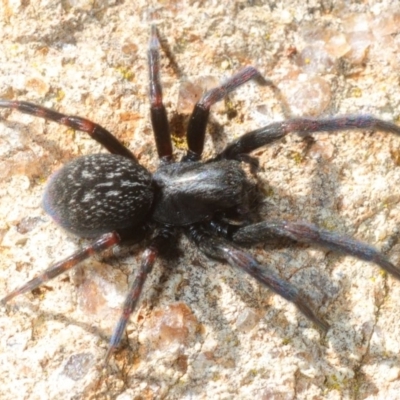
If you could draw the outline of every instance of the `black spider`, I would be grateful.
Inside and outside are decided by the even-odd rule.
[[[246,134],[230,144],[219,154],[206,162],[200,162],[210,107],[236,88],[253,78],[261,79],[259,72],[251,66],[244,68],[220,86],[206,92],[195,106],[187,130],[187,153],[180,162],[174,164],[166,110],[162,102],[162,93],[159,75],[159,43],[157,30],[153,26],[148,54],[150,81],[151,118],[160,165],[153,175],[138,163],[134,155],[104,128],[86,119],[67,115],[30,103],[19,101],[0,100],[0,107],[14,109],[50,120],[87,133],[112,153],[85,156],[75,159],[53,175],[45,191],[43,204],[45,209],[60,226],[78,236],[96,238],[92,244],[47,269],[43,273],[7,295],[0,301],[4,304],[16,296],[34,289],[93,255],[118,244],[132,239],[141,240],[150,230],[152,235],[125,301],[119,321],[112,335],[106,357],[107,361],[119,344],[131,314],[137,305],[146,278],[159,254],[171,244],[179,232],[183,232],[207,255],[245,271],[260,282],[297,306],[300,311],[323,330],[329,329],[329,325],[314,314],[296,288],[259,263],[239,246],[254,244],[272,238],[286,238],[296,241],[314,244],[364,260],[372,261],[400,280],[400,269],[395,266],[382,254],[372,247],[346,236],[321,229],[309,223],[274,220],[252,223],[247,210],[252,193],[241,162],[250,160],[248,154],[293,132],[304,134],[320,131],[335,131],[357,129],[375,129],[400,135],[400,126],[367,115],[345,116],[323,119],[297,118],[271,124]]]

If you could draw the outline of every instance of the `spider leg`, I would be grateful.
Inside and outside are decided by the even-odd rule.
[[[234,242],[242,244],[253,244],[267,240],[272,237],[284,237],[296,241],[304,243],[308,243],[321,246],[333,251],[353,256],[359,259],[375,263],[399,280],[400,278],[400,269],[391,263],[385,256],[372,246],[361,242],[348,236],[322,229],[310,223],[304,222],[274,221],[266,221],[250,225],[238,229],[233,235]]]
[[[350,130],[373,129],[400,135],[400,127],[393,123],[379,119],[369,115],[356,115],[352,116],[344,116],[321,119],[305,118],[296,118],[270,124],[262,128],[247,133],[231,143],[218,155],[213,160],[224,159],[237,159],[240,155],[249,153],[259,148],[275,141],[285,136],[291,132],[297,132],[298,134],[305,135],[316,132],[334,132],[346,130]]]
[[[182,161],[196,161],[200,159],[203,151],[206,130],[210,109],[211,106],[221,100],[238,87],[252,79],[257,79],[258,82],[264,85],[270,85],[272,83],[261,76],[260,72],[252,66],[247,66],[231,77],[224,83],[217,87],[209,90],[202,97],[196,104],[190,118],[187,131],[188,152]]]
[[[0,108],[14,109],[20,111],[21,113],[28,114],[56,122],[67,127],[87,133],[111,153],[121,155],[136,161],[136,159],[132,152],[125,147],[118,139],[107,130],[98,124],[87,119],[76,116],[70,116],[45,107],[22,101],[17,101],[0,99]]]
[[[238,269],[246,272],[267,287],[287,300],[295,304],[300,311],[309,319],[325,331],[329,330],[329,325],[323,320],[318,318],[308,305],[300,294],[297,288],[288,282],[281,279],[275,274],[268,270],[266,266],[261,265],[250,255],[226,240],[222,238],[213,236],[204,230],[197,227],[192,226],[188,229],[187,233],[190,238],[200,249],[204,253],[212,258],[223,260],[232,266]]]
[[[19,295],[33,290],[48,281],[76,266],[80,262],[94,255],[114,246],[120,242],[120,236],[115,232],[108,233],[102,236],[90,245],[78,251],[67,258],[53,265],[47,269],[41,274],[31,280],[21,287],[13,291],[0,300],[1,304],[5,304],[10,300]]]
[[[155,261],[160,251],[167,247],[170,242],[171,236],[174,236],[174,231],[168,228],[165,228],[155,236],[148,247],[143,254],[140,267],[136,274],[136,276],[130,287],[124,303],[122,313],[111,337],[105,359],[106,364],[116,349],[121,341],[123,333],[125,332],[126,326],[129,321],[130,316],[135,309],[143,289],[146,278],[152,269]]]
[[[173,153],[171,140],[168,120],[166,110],[162,100],[162,89],[159,72],[160,68],[159,57],[160,59],[159,50],[160,46],[159,42],[158,33],[154,24],[151,28],[151,36],[149,44],[148,58],[150,89],[150,106],[151,119],[158,155],[161,160],[170,161]]]

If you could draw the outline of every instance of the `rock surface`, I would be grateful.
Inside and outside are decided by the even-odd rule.
[[[0,399],[261,399],[393,399],[400,390],[400,284],[374,265],[307,246],[277,247],[262,244],[252,250],[257,259],[300,288],[309,298],[314,309],[332,325],[325,336],[293,307],[239,272],[206,258],[182,237],[176,258],[157,262],[138,311],[127,329],[128,343],[104,369],[103,359],[131,274],[138,264],[144,247],[118,248],[86,263],[29,294],[17,298],[0,310]],[[0,98],[27,100],[67,113],[86,117],[108,128],[136,154],[141,163],[154,172],[157,162],[149,119],[146,55],[150,23],[155,21],[163,37],[162,76],[165,102],[173,128],[177,153],[182,152],[187,114],[199,93],[251,63],[276,84],[277,91],[250,82],[213,108],[204,158],[222,149],[227,142],[250,130],[295,115],[324,116],[342,114],[368,113],[400,123],[400,15],[397,1],[309,1],[275,2],[270,6],[261,1],[237,1],[226,7],[215,1],[182,1],[134,2],[73,0],[32,2],[19,0],[0,3]],[[399,265],[400,180],[400,138],[381,132],[345,132],[338,134],[315,133],[310,141],[294,135],[254,153],[260,159],[259,182],[265,196],[262,211],[264,217],[301,219],[354,236],[377,247]],[[64,163],[79,155],[98,152],[102,149],[86,135],[18,112],[0,111],[0,292],[5,294],[51,264],[71,254],[83,243],[61,231],[39,207],[46,179]]]

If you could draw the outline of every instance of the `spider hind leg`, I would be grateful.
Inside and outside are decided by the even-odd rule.
[[[32,279],[19,288],[14,290],[0,300],[0,303],[5,304],[12,299],[17,296],[35,289],[52,279],[76,266],[76,265],[92,256],[116,245],[120,242],[120,236],[115,232],[114,232],[103,235],[90,245],[76,252],[69,257],[53,265],[44,271],[43,273]]]
[[[74,116],[70,116],[45,107],[24,101],[20,101],[0,99],[0,108],[13,109],[17,110],[22,113],[31,115],[55,122],[73,129],[87,133],[111,153],[114,154],[118,154],[136,161],[136,158],[131,151],[124,146],[114,135],[100,125],[85,118]]]

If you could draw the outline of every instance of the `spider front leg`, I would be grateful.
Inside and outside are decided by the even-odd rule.
[[[53,110],[48,108],[23,101],[13,101],[0,99],[0,108],[14,109],[26,114],[27,114],[50,120],[73,129],[87,133],[111,153],[121,155],[136,161],[136,159],[132,152],[125,147],[118,139],[107,130],[98,124],[87,119],[76,116],[70,116]]]
[[[299,242],[308,243],[326,248],[330,250],[352,256],[365,261],[373,262],[392,275],[396,278],[400,280],[400,269],[391,263],[385,256],[372,246],[356,240],[348,236],[325,230],[318,227],[310,223],[304,222],[276,221],[266,221],[246,226],[238,229],[233,235],[234,242],[241,244],[254,244],[266,241],[270,238],[283,237]]]
[[[148,54],[149,77],[150,85],[150,89],[149,91],[151,108],[150,106],[151,119],[158,155],[161,160],[170,161],[173,153],[168,120],[166,110],[162,100],[162,90],[159,71],[160,70],[159,53],[160,44],[156,27],[152,25]]]
[[[224,159],[238,159],[243,154],[247,154],[261,147],[271,143],[285,136],[289,133],[294,132],[304,135],[317,132],[335,132],[347,130],[353,130],[370,129],[393,133],[400,136],[400,127],[393,123],[379,119],[369,115],[355,115],[353,116],[344,116],[321,119],[307,118],[296,118],[270,124],[262,128],[247,133],[229,144],[220,154],[215,157],[215,160]]]
[[[195,242],[202,252],[213,258],[225,261],[232,266],[247,273],[264,285],[287,300],[295,304],[300,311],[309,319],[326,332],[329,328],[329,324],[317,317],[300,294],[297,288],[288,282],[281,279],[273,273],[265,266],[260,265],[251,255],[245,252],[223,238],[215,237],[204,230],[195,226],[191,226],[188,230],[187,233],[191,240]]]
[[[252,79],[257,79],[258,82],[264,85],[271,85],[272,83],[264,78],[257,69],[251,66],[248,66],[232,76],[226,82],[215,88],[211,89],[205,93],[202,97],[196,104],[190,118],[187,130],[187,135],[188,151],[182,161],[196,161],[200,160],[203,151],[205,138],[206,128],[208,121],[209,114],[211,106],[224,98],[231,92],[240,86]]]
[[[81,262],[96,254],[114,246],[121,241],[120,236],[115,232],[114,232],[103,235],[92,244],[78,251],[69,257],[53,265],[47,269],[41,274],[26,283],[26,284],[10,293],[2,299],[0,301],[2,304],[6,304],[10,300],[19,295],[33,290],[42,285],[46,282],[71,269]]]

